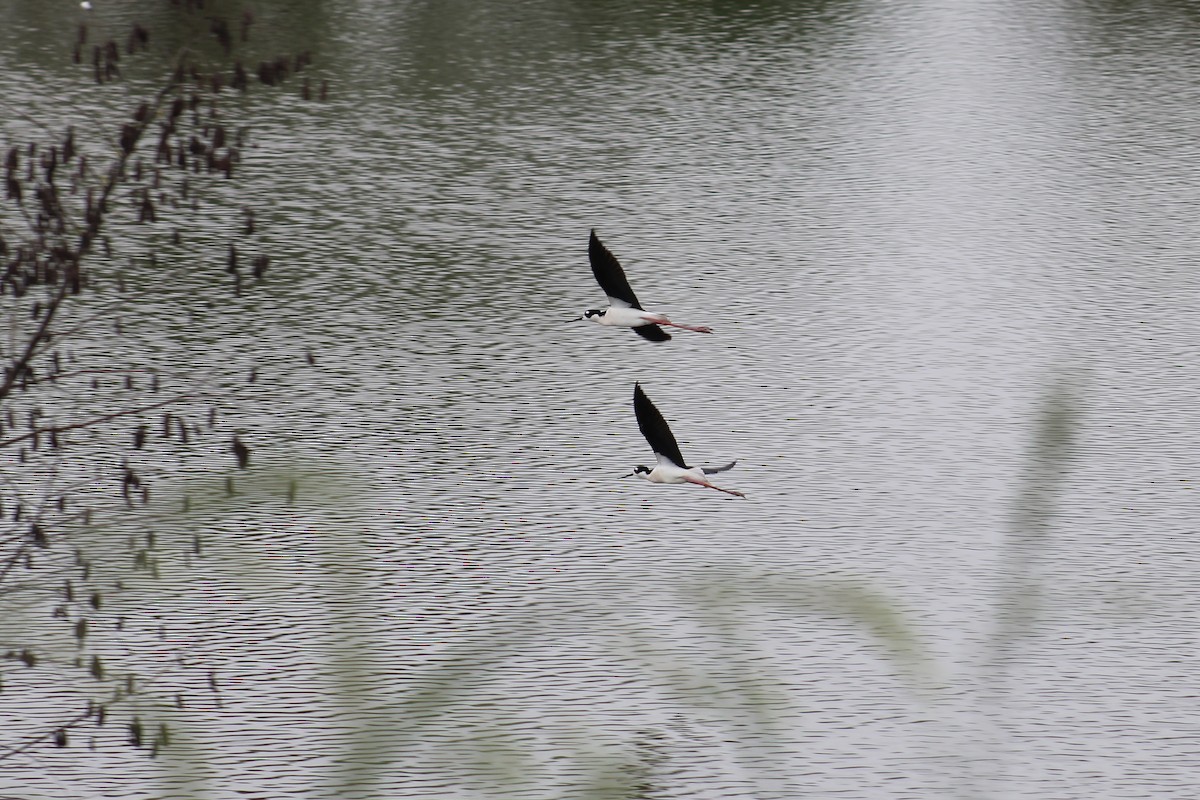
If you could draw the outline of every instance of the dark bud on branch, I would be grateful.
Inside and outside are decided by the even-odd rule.
[[[154,205],[149,195],[148,191],[143,191],[141,206],[139,210],[139,223],[150,222],[152,223],[156,221],[156,214]]]
[[[237,61],[234,66],[234,74],[231,83],[232,88],[245,93],[248,86],[248,76],[246,71],[241,62]]]
[[[121,75],[117,65],[119,61],[119,50],[114,40],[109,40],[104,46],[103,54],[104,58],[104,63],[103,80],[110,80]]]
[[[240,469],[246,469],[249,465],[250,450],[236,435],[232,441],[232,449]]]
[[[222,18],[214,18],[211,22],[210,29],[227,56],[232,50],[232,43],[231,34],[227,22]]]
[[[291,66],[289,60],[286,56],[281,56],[270,62],[261,62],[258,68],[258,76],[261,83],[269,86],[273,86],[284,81],[288,76],[291,70]]]
[[[135,23],[131,30],[126,49],[128,54],[136,53],[140,49],[144,49],[148,46],[149,36],[148,31],[139,24]]]
[[[122,128],[120,138],[120,147],[125,154],[131,154],[135,147],[141,132],[140,126],[134,123],[126,123]]]

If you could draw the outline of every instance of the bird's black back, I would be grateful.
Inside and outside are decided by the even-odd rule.
[[[614,255],[600,242],[593,229],[590,234],[588,251],[590,264],[595,278],[606,296],[625,302],[634,309],[643,310],[636,296],[630,286],[621,265]]]
[[[635,383],[633,404],[639,428],[654,452],[667,458],[680,467],[688,468],[682,457],[677,443],[667,423],[664,418],[640,387],[640,384]]]

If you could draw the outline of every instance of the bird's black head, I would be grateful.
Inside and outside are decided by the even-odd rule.
[[[653,470],[643,465],[637,465],[634,470],[634,474],[639,475],[647,475]]]
[[[585,319],[602,318],[607,311],[603,309],[590,309],[584,312],[583,316]]]

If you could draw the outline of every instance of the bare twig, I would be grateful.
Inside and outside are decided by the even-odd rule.
[[[120,417],[142,413],[166,406],[166,405],[202,397],[197,394],[180,395],[148,405],[119,411],[103,415],[81,422],[35,428],[24,434],[0,442],[0,447],[6,447],[13,444],[30,439],[41,434],[58,433],[88,427]]]
[[[129,138],[133,140],[129,146],[122,145],[116,161],[111,165],[98,202],[98,208],[105,208],[112,194],[121,181],[128,160],[136,150],[136,143],[155,119],[164,101],[179,84],[183,61],[188,52],[185,48],[176,57],[176,66],[166,84],[155,96],[146,113],[129,125]],[[36,330],[29,338],[22,354],[13,359],[0,384],[0,402],[7,398],[39,351],[39,346],[49,339],[48,332],[57,312],[75,283],[68,268],[61,277],[61,283],[44,310]],[[105,217],[104,213],[92,214],[80,238],[78,248],[73,255],[74,269],[78,275],[81,262],[99,236]]]

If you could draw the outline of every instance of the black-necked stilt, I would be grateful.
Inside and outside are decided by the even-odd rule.
[[[589,259],[594,276],[608,298],[609,307],[604,309],[589,309],[573,321],[585,319],[607,326],[630,327],[642,337],[655,342],[667,341],[672,337],[659,326],[665,325],[702,333],[712,333],[710,328],[703,326],[693,326],[672,322],[664,315],[644,310],[630,286],[620,263],[600,241],[592,229],[589,240]]]
[[[652,482],[672,484],[690,483],[710,488],[739,497],[746,497],[743,493],[716,486],[707,480],[706,476],[732,469],[737,460],[719,467],[688,467],[683,459],[676,441],[666,421],[641,388],[635,382],[634,397],[634,408],[640,430],[654,452],[658,463],[654,469],[639,465],[627,476],[638,475]]]

